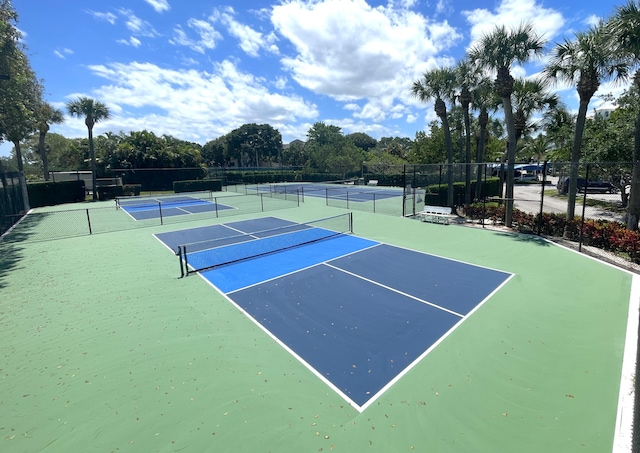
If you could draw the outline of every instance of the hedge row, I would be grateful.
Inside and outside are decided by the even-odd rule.
[[[221,180],[189,180],[187,181],[175,181],[173,184],[174,193],[188,192],[205,191],[209,190],[212,191],[222,191],[222,184]]]
[[[440,206],[446,206],[448,203],[448,186],[445,184],[434,184],[426,187],[425,204]],[[488,178],[487,180],[482,182],[483,194],[484,197],[491,197],[498,196],[500,192],[499,178]],[[457,182],[453,184],[454,194],[454,204],[458,206],[464,205],[466,183],[462,182]],[[471,193],[475,195],[476,187],[476,181],[471,181]]]
[[[124,185],[140,185],[142,191],[164,191],[173,190],[173,184],[175,181],[192,180],[199,180],[204,179],[207,175],[207,170],[203,168],[165,169],[151,169],[117,169],[111,170],[105,173],[104,177],[121,177]]]
[[[635,263],[640,264],[640,232],[627,229],[623,223],[613,221],[585,219],[583,224],[581,217],[576,217],[572,220],[567,220],[566,214],[543,213],[541,219],[539,214],[529,214],[514,208],[512,219],[516,230],[523,232],[536,232],[540,229],[542,235],[554,237],[561,237],[573,241],[579,241],[581,236],[583,244],[626,256]],[[466,217],[476,220],[483,218],[496,222],[503,221],[505,214],[504,206],[489,205],[485,208],[481,205],[471,205],[464,208]]]
[[[33,208],[35,207],[50,206],[59,204],[83,201],[85,200],[85,184],[83,180],[78,180],[74,181],[50,182],[44,182],[28,183],[27,188],[30,206]]]

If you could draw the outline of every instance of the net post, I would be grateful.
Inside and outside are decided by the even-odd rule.
[[[348,213],[349,217],[349,231],[352,235],[353,233],[353,213],[351,212]]]
[[[349,192],[347,189],[346,196],[346,209],[349,209]]]
[[[163,220],[162,209],[161,202],[158,202],[159,214],[160,220],[160,224],[163,225]]]
[[[376,195],[377,194],[373,193],[373,213],[377,212],[376,211]]]
[[[89,232],[90,236],[92,233],[91,221],[90,220],[89,210],[87,207],[86,212],[88,224]]]
[[[329,205],[328,198],[329,200],[328,193],[329,189],[325,189],[325,200],[326,206],[330,206]]]
[[[115,200],[116,210],[120,209],[119,197],[116,197]]]
[[[300,207],[300,194],[301,194],[300,190],[296,190],[297,200],[297,207]]]
[[[183,253],[182,260],[182,264],[180,265],[184,265],[184,271],[186,276],[190,275],[189,274],[189,267],[188,263],[187,254],[186,245],[183,245],[182,248],[182,255]]]
[[[183,264],[183,259],[182,246],[178,246],[178,248],[176,254],[178,256],[180,268],[180,278],[182,278],[185,276]]]
[[[214,201],[215,210],[216,218],[220,217],[219,216],[218,210],[218,206],[217,197],[214,197],[213,201]]]
[[[261,212],[264,212],[264,208],[263,195],[264,194],[260,193],[261,208]]]

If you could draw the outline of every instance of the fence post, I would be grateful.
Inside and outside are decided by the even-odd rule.
[[[542,223],[543,212],[544,202],[544,193],[546,185],[546,181],[547,165],[548,161],[546,159],[543,164],[543,174],[542,185],[539,216],[538,227],[538,231],[537,233],[539,237],[541,235]]]
[[[587,190],[589,179],[589,174],[590,164],[587,164],[585,179],[583,199],[582,211],[582,215],[580,229],[579,242],[579,246],[578,251],[581,252],[582,245],[583,241],[583,236],[585,217]]]

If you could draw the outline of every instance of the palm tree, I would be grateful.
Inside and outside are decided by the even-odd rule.
[[[508,150],[507,155],[508,161],[505,224],[508,228],[512,226],[514,169],[516,137],[514,114],[512,109],[511,98],[513,91],[514,79],[511,74],[511,67],[516,63],[525,63],[533,57],[541,54],[543,50],[544,40],[535,34],[531,25],[523,24],[518,27],[510,30],[503,26],[498,26],[490,33],[484,36],[469,50],[468,58],[482,69],[494,70],[497,74],[494,83],[495,89],[502,100],[502,104],[508,136]]]
[[[616,50],[623,57],[627,60],[628,66],[637,68],[633,78],[633,84],[640,89],[640,5],[634,0],[629,0],[626,5],[617,8],[616,12],[606,25],[607,30],[611,33]],[[633,169],[629,202],[627,210],[627,228],[631,230],[638,230],[640,218],[640,109],[638,109],[634,143]]]
[[[96,181],[96,165],[93,138],[93,128],[96,123],[104,119],[108,119],[110,115],[108,107],[100,102],[87,97],[79,97],[77,100],[68,102],[66,106],[68,112],[72,117],[85,118],[85,123],[88,130],[89,148],[90,152],[92,176],[92,183],[93,201],[97,200]]]
[[[53,107],[48,102],[43,102],[38,108],[36,113],[38,124],[39,135],[38,150],[42,160],[43,166],[44,179],[48,181],[50,177],[48,167],[48,158],[45,146],[45,137],[49,129],[49,124],[60,124],[64,122],[64,117],[62,111]]]
[[[465,178],[465,204],[471,203],[471,146],[470,107],[473,100],[472,90],[475,88],[480,78],[480,73],[475,65],[467,60],[460,60],[455,68],[456,81],[460,91],[458,98],[462,108],[465,134],[465,161],[466,165]]]
[[[493,90],[492,81],[486,77],[482,77],[477,83],[472,93],[472,104],[473,108],[479,111],[478,118],[479,133],[477,138],[476,157],[477,166],[476,183],[476,198],[479,199],[482,195],[481,186],[483,170],[483,163],[485,159],[484,152],[485,145],[488,140],[487,130],[487,126],[489,122],[489,109],[496,111],[498,104],[497,99]]]
[[[576,120],[570,163],[568,196],[567,219],[572,220],[575,214],[575,206],[582,139],[589,102],[600,86],[601,81],[611,78],[624,79],[627,75],[627,67],[614,57],[602,22],[587,31],[576,33],[573,41],[566,40],[562,43],[556,45],[552,52],[550,61],[544,71],[545,76],[552,80],[559,80],[576,85],[579,98],[579,108]]]
[[[450,207],[454,208],[453,179],[453,149],[445,99],[450,100],[454,98],[455,76],[454,70],[450,68],[442,68],[425,72],[420,80],[414,82],[411,91],[413,96],[423,102],[426,102],[431,99],[435,99],[434,109],[436,114],[440,119],[442,123],[446,146],[448,163],[447,170],[448,190],[447,203]]]
[[[514,116],[516,133],[516,144],[531,128],[535,129],[535,125],[530,123],[531,117],[535,112],[547,109],[552,109],[559,105],[560,99],[558,95],[547,91],[544,80],[539,79],[531,79],[527,80],[516,80],[514,84],[513,103],[516,108]]]

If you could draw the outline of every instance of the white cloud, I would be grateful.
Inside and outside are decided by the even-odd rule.
[[[134,34],[140,36],[149,37],[153,37],[158,36],[158,34],[153,27],[149,22],[139,18],[132,11],[128,9],[123,8],[118,11],[125,19],[125,23],[127,28]]]
[[[242,72],[231,62],[225,60],[214,65],[212,72],[164,69],[150,63],[141,63],[98,65],[88,67],[94,74],[106,79],[108,83],[94,91],[92,95],[100,99],[106,99],[122,114],[114,115],[109,124],[112,130],[130,130],[147,129],[202,143],[227,133],[243,124],[255,122],[268,123],[285,135],[283,130],[294,130],[300,120],[314,120],[318,114],[316,106],[296,95],[287,96],[269,91],[267,82],[248,73]],[[142,109],[153,112],[142,115],[132,114]]]
[[[170,8],[169,4],[167,0],[145,0],[145,2],[149,4],[155,11],[159,13],[164,11],[168,11]]]
[[[472,10],[462,11],[467,21],[472,27],[470,32],[472,44],[484,35],[491,32],[496,26],[512,24],[516,26],[522,23],[530,23],[539,35],[549,42],[564,29],[565,21],[561,13],[553,9],[544,7],[535,0],[502,0],[493,11],[482,8]]]
[[[116,15],[110,12],[104,13],[102,12],[88,11],[88,14],[92,15],[94,18],[100,20],[105,21],[113,25],[115,24],[117,17]]]
[[[68,55],[72,55],[74,53],[71,49],[65,48],[64,48],[60,50],[55,50],[54,53],[56,56],[62,59],[66,59],[67,54]]]
[[[400,2],[400,6],[389,5],[373,8],[363,0],[329,0],[310,2],[293,0],[273,7],[272,21],[277,33],[291,44],[293,51],[280,50],[287,55],[280,60],[297,83],[313,92],[329,96],[339,101],[349,102],[360,99],[366,99],[371,103],[363,108],[362,115],[382,121],[385,117],[385,108],[392,106],[394,99],[406,99],[412,81],[428,67],[438,64],[435,57],[451,48],[461,39],[461,35],[446,22],[434,22],[421,15],[406,8],[414,2]]]
[[[142,42],[138,39],[134,37],[130,37],[129,40],[123,39],[117,40],[118,43],[131,46],[136,48],[140,46]]]
[[[216,46],[216,41],[222,39],[222,35],[216,30],[211,23],[203,20],[193,19],[188,19],[187,26],[197,34],[197,39],[193,39],[187,36],[187,34],[179,25],[174,31],[174,36],[169,42],[175,45],[180,45],[188,47],[194,51],[202,54],[208,49],[214,49]]]
[[[270,33],[264,34],[253,29],[249,26],[238,22],[235,18],[235,12],[232,7],[228,7],[223,10],[215,10],[210,20],[222,22],[227,28],[230,34],[239,40],[240,44],[240,48],[250,56],[257,57],[261,48],[273,53],[278,53],[278,47],[275,45],[276,37],[274,33]]]

